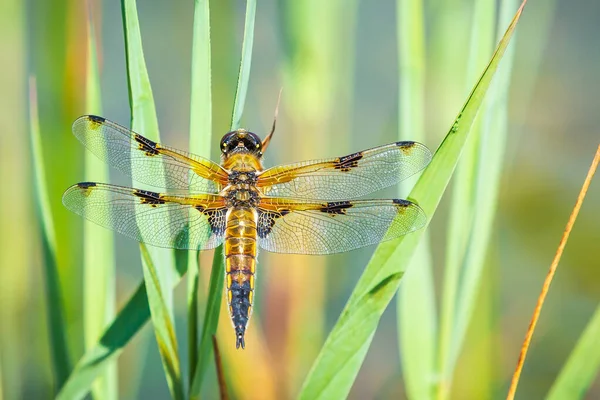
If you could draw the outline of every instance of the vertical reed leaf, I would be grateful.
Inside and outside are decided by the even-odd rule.
[[[433,397],[435,347],[436,341],[436,318],[435,301],[429,239],[426,233],[417,248],[398,291],[397,306],[398,335],[403,374],[408,399],[427,399]],[[426,61],[425,56],[425,38],[423,0],[397,0],[397,27],[399,66],[399,140],[411,140],[425,142],[425,133],[424,129],[425,117],[424,106]],[[401,194],[405,194],[418,177],[415,177],[401,184]]]
[[[572,398],[584,398],[587,392],[597,375],[600,368],[600,346],[598,346],[598,339],[600,336],[600,305],[595,312],[591,319],[553,384],[546,399],[549,400],[558,400]]]
[[[55,384],[56,389],[61,387],[68,377],[71,367],[64,316],[63,299],[60,287],[56,253],[56,240],[53,217],[51,211],[47,185],[39,123],[36,82],[32,76],[29,83],[30,123],[30,135],[31,153],[33,161],[35,200],[36,209],[42,244],[46,291],[46,301],[50,339],[50,346],[52,353],[52,368],[54,372]]]
[[[194,9],[191,78],[190,123],[189,151],[206,158],[210,158],[212,141],[212,108],[211,85],[211,51],[210,28],[210,9],[208,0],[195,0]],[[191,389],[198,359],[198,283],[199,255],[197,251],[190,251],[188,259],[188,295],[187,299],[188,309],[188,347],[189,385]],[[202,364],[207,365],[208,360],[204,359]]]
[[[483,122],[491,110],[488,105],[492,102],[488,98],[481,113],[477,116],[469,139],[466,144],[454,178],[446,247],[446,260],[444,277],[439,351],[438,356],[438,368],[442,373],[438,390],[438,398],[445,398],[449,393],[451,384],[452,364],[450,360],[451,344],[455,319],[456,305],[459,287],[464,266],[466,250],[471,237],[473,222],[475,217],[474,208],[480,137],[483,133]],[[482,68],[493,51],[495,12],[495,0],[476,0],[472,19],[469,54],[467,68],[467,90],[477,78],[478,71]]]
[[[402,276],[425,229],[387,242],[379,245],[356,286],[345,308],[329,336],[307,378],[300,394],[300,398],[312,399],[321,398],[343,398],[348,395],[372,339],[380,317],[398,288]],[[524,1],[514,17],[491,60],[468,98],[430,164],[424,171],[411,193],[410,198],[419,203],[429,217],[432,217],[457,163],[473,122],[494,74],[511,38],[526,1]]]
[[[493,84],[490,91],[491,96],[489,100],[483,122],[483,134],[480,141],[478,151],[478,161],[475,167],[476,173],[473,202],[475,215],[465,255],[460,287],[457,293],[455,319],[453,324],[452,341],[450,347],[449,363],[446,372],[451,374],[459,354],[475,304],[485,259],[492,231],[498,196],[508,128],[508,91],[510,84],[510,77],[514,54],[514,46],[506,50],[505,61],[498,71],[498,75]],[[503,0],[501,4],[499,20],[501,25],[507,23],[518,4],[516,0]],[[500,27],[496,35],[501,36]]]
[[[88,221],[84,221],[84,316],[84,340],[86,349],[92,348],[102,333],[107,324],[115,317],[115,264],[114,255],[113,232]],[[96,38],[94,30],[93,19],[90,11],[88,15],[88,25],[86,87],[86,114],[102,115],[100,84],[100,78],[98,68]],[[114,399],[118,397],[117,376],[117,367],[114,360],[104,373],[95,382],[92,392],[95,399]],[[90,181],[108,182],[109,178],[108,165],[88,151],[85,155],[85,180]]]
[[[175,280],[175,272],[174,253],[168,249],[150,248],[140,243],[140,250],[142,254],[142,264],[154,330],[167,380],[173,398],[180,399],[184,398],[178,351],[178,347],[173,320],[173,312],[171,287]],[[160,142],[157,117],[149,78],[145,63],[135,0],[122,0],[123,24],[124,28],[129,92],[131,112],[131,129],[140,133],[154,141]]]

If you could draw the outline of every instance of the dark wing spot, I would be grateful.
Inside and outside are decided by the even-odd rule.
[[[339,169],[344,172],[347,172],[354,168],[358,166],[358,161],[363,158],[362,152],[358,152],[347,156],[341,157],[336,162],[334,168]]]
[[[155,192],[137,189],[132,193],[136,196],[140,198],[141,204],[148,204],[152,206],[156,206],[160,204],[164,204],[165,202],[160,196],[160,194]]]
[[[339,201],[337,202],[329,202],[323,207],[319,209],[322,212],[327,213],[331,215],[339,215],[346,214],[347,209],[352,207],[354,205],[349,201]]]
[[[280,210],[279,212],[269,211],[265,211],[259,210],[257,229],[257,233],[260,238],[265,238],[271,231],[277,219],[289,214],[290,210]]]
[[[88,188],[97,186],[97,183],[93,182],[81,182],[77,184],[78,187],[82,189],[88,189]]]
[[[393,203],[396,207],[397,209],[399,214],[403,214],[406,210],[414,204],[409,201],[401,199],[392,199]]]
[[[409,201],[401,199],[394,199],[392,200],[394,204],[404,207],[410,206],[412,203]]]
[[[79,189],[81,189],[81,193],[86,197],[90,195],[90,191],[93,190],[91,189],[97,186],[97,183],[93,182],[81,182],[76,184]]]
[[[226,208],[216,209],[204,209],[201,205],[195,208],[204,214],[208,217],[208,221],[211,227],[213,234],[220,236],[224,234],[226,227]]]
[[[135,134],[134,139],[139,145],[140,150],[145,151],[146,155],[151,156],[159,154],[159,152],[157,149],[157,143],[154,142],[138,134]]]
[[[102,117],[93,115],[89,115],[88,118],[88,120],[94,128],[96,128],[100,125],[104,124],[106,120]]]
[[[416,142],[412,141],[398,141],[400,142],[396,142],[396,144],[401,150],[403,152],[408,155],[412,149],[416,144]]]

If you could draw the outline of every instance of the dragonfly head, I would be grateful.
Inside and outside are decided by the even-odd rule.
[[[225,134],[221,140],[220,147],[222,156],[226,158],[233,154],[243,153],[256,155],[258,158],[262,157],[262,153],[263,147],[260,138],[255,134],[243,129],[239,129]]]

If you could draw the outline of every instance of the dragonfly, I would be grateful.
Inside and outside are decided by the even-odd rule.
[[[426,214],[416,203],[401,199],[358,199],[363,196],[392,185],[421,171],[431,161],[431,153],[425,145],[411,141],[400,141],[338,157],[263,168],[263,155],[271,140],[276,124],[264,140],[248,130],[239,129],[226,133],[220,141],[221,164],[153,141],[125,127],[99,116],[83,115],[74,122],[72,130],[77,139],[98,157],[131,177],[136,182],[166,189],[159,192],[94,182],[77,183],[66,190],[61,200],[66,208],[97,224],[149,245],[166,248],[198,250],[209,250],[223,244],[227,303],[235,334],[235,348],[245,348],[245,334],[253,307],[258,249],[279,253],[322,255],[344,252],[396,238],[422,228],[427,222]]]

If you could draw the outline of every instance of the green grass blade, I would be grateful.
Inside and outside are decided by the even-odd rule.
[[[600,368],[600,346],[598,346],[598,339],[600,336],[600,307],[599,305],[578,341],[548,393],[547,400],[557,400],[575,398],[584,398],[587,392],[597,375]]]
[[[325,343],[306,380],[299,397],[307,399],[326,398],[345,398],[348,394],[369,347],[380,317],[398,288],[402,276],[425,229],[379,245],[356,286],[345,308]],[[455,168],[473,122],[494,74],[511,38],[525,3],[523,2],[490,61],[428,167],[423,173],[409,196],[419,203],[429,217],[433,215]]]
[[[144,266],[143,270],[149,302],[150,310],[154,327],[157,342],[162,359],[170,389],[172,398],[177,399],[184,399],[183,388],[181,380],[180,364],[178,353],[177,340],[171,314],[166,302],[162,297],[163,290],[161,286],[161,282],[154,264],[146,245],[142,243],[140,247]]]
[[[432,398],[435,369],[434,358],[437,334],[435,300],[431,256],[428,234],[425,234],[412,259],[406,275],[403,279],[398,292],[397,303],[398,338],[403,375],[408,399],[425,399]],[[397,24],[399,67],[399,140],[412,140],[425,142],[424,125],[425,121],[424,110],[425,76],[426,69],[425,50],[424,13],[422,0],[397,0]],[[401,192],[406,193],[408,188],[416,181],[416,177],[401,185]]]
[[[429,237],[426,233],[417,248],[398,291],[397,313],[399,342],[401,350],[402,371],[408,399],[429,399],[433,398],[435,380],[435,356],[437,333],[436,313],[431,251],[428,242]]]
[[[43,252],[43,267],[46,275],[44,280],[46,287],[46,301],[50,339],[50,347],[52,354],[52,367],[54,374],[56,388],[60,388],[66,380],[71,370],[71,364],[67,342],[67,336],[64,316],[63,299],[60,287],[56,253],[56,240],[54,224],[48,192],[38,115],[36,83],[34,78],[30,78],[30,137],[34,176],[35,200],[38,222],[40,227]]]
[[[244,36],[242,46],[242,52],[238,77],[238,80],[232,115],[231,130],[239,129],[248,88],[249,77],[251,66],[252,53],[254,38],[254,31],[256,8],[256,0],[247,0],[245,19]]]
[[[183,389],[178,352],[178,348],[173,321],[173,311],[171,287],[174,280],[176,270],[173,251],[165,249],[151,248],[141,245],[142,263],[155,334],[168,384],[173,398],[183,398]],[[145,63],[135,0],[122,0],[122,7],[125,41],[132,125],[132,129],[155,141],[160,142],[157,117],[149,78]]]
[[[142,282],[129,300],[117,315],[115,319],[105,331],[94,347],[88,350],[78,362],[69,378],[56,397],[57,400],[71,400],[83,398],[89,391],[93,381],[98,376],[118,357],[129,340],[140,330],[150,317],[150,312],[145,284]]]
[[[114,234],[110,231],[88,221],[84,221],[84,310],[84,341],[87,350],[93,347],[107,325],[115,317],[115,285]],[[96,40],[91,14],[88,18],[88,29],[86,87],[86,114],[102,115],[100,80],[98,69]],[[96,381],[92,389],[94,399],[114,399],[118,397],[117,374],[117,366],[114,361]],[[96,181],[105,182],[109,181],[109,167],[90,152],[85,152],[85,176],[87,181]]]
[[[210,158],[212,137],[212,107],[211,84],[211,50],[210,27],[210,8],[208,0],[195,0],[194,5],[194,14],[191,79],[192,83],[190,107],[190,151],[206,158]],[[198,362],[198,282],[199,260],[198,251],[190,251],[188,261],[188,292],[187,296],[188,314],[188,346],[189,386],[191,390]],[[207,364],[208,360],[204,358],[203,363]]]
[[[123,349],[132,338],[144,325],[150,317],[149,301],[147,295],[145,282],[142,281],[130,299],[122,308],[115,318],[107,328],[94,347],[86,351],[77,364],[57,396],[57,400],[81,399],[88,393],[94,379],[102,373],[121,353]],[[186,270],[181,270],[173,284],[173,288],[177,283]]]
[[[209,367],[212,350],[212,337],[216,334],[220,313],[224,280],[223,261],[222,253],[214,255],[210,279],[209,288],[214,289],[209,291],[202,331],[198,357],[198,361],[190,390],[190,399],[194,399],[199,398],[204,375]]]
[[[446,398],[450,391],[453,368],[450,355],[452,351],[452,339],[457,299],[461,277],[464,266],[466,252],[473,226],[476,179],[478,171],[479,151],[480,138],[483,133],[483,123],[490,111],[489,99],[486,104],[475,120],[470,137],[466,144],[454,177],[447,236],[445,268],[444,274],[440,337],[438,359],[438,367],[442,374],[438,388],[438,398]],[[477,74],[486,63],[492,51],[495,37],[494,26],[496,17],[495,6],[495,0],[477,0],[475,5],[473,14],[467,72],[467,88],[477,78]]]
[[[459,355],[469,322],[476,304],[478,291],[494,221],[508,131],[508,91],[510,84],[511,69],[514,56],[514,46],[507,50],[503,64],[499,69],[494,83],[490,89],[490,97],[484,118],[483,134],[479,148],[478,164],[474,167],[477,171],[474,195],[474,212],[477,217],[473,219],[473,224],[464,260],[464,268],[456,303],[456,311],[447,373],[451,374]],[[503,26],[507,24],[518,4],[516,0],[504,0],[501,5],[499,21]]]

